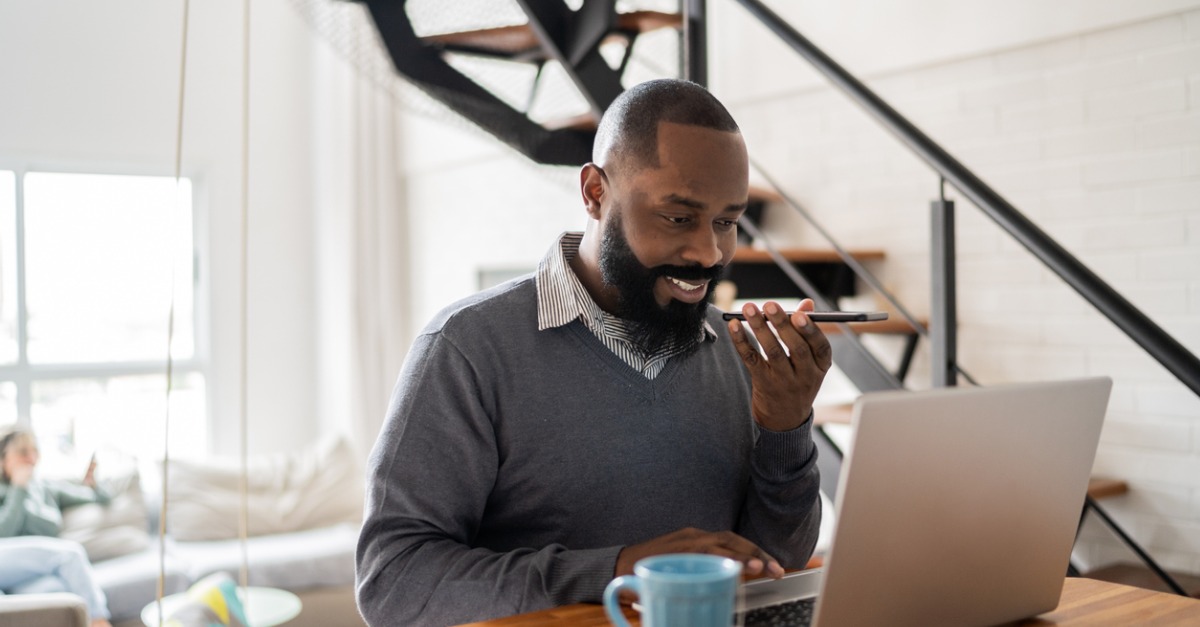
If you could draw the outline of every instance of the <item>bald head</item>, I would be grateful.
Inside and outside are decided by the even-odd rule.
[[[623,92],[607,109],[598,128],[592,156],[593,162],[608,170],[620,171],[632,167],[658,167],[658,130],[660,122],[666,122],[694,126],[727,132],[739,132],[739,127],[725,108],[714,96],[701,86],[691,82],[675,79],[660,79],[641,83]]]

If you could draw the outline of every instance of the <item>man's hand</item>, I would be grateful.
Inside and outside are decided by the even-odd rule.
[[[729,322],[729,330],[735,347],[752,377],[752,413],[759,426],[774,431],[787,431],[800,426],[810,415],[813,402],[825,375],[832,365],[832,349],[826,337],[804,313],[814,309],[813,300],[805,299],[790,319],[776,302],[766,302],[761,313],[753,303],[745,305],[742,311],[750,328],[762,349],[762,354],[749,340],[740,321],[734,320]]]
[[[23,487],[27,486],[34,472],[34,466],[29,464],[21,463],[15,463],[5,469],[11,484],[17,487]]]
[[[754,576],[765,574],[774,578],[782,577],[785,571],[777,561],[753,543],[730,531],[710,532],[692,528],[686,528],[639,544],[627,546],[618,555],[614,577],[633,574],[633,566],[640,559],[656,555],[674,553],[699,553],[723,556],[743,562],[743,575]]]

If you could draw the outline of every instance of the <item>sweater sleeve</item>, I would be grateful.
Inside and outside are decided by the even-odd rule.
[[[107,492],[98,485],[94,488],[78,483],[66,481],[58,481],[47,485],[48,489],[53,491],[60,509],[65,509],[83,504],[96,503],[106,506],[111,500]]]
[[[24,525],[25,513],[24,505],[27,495],[25,488],[4,484],[0,484],[0,528],[0,539],[20,535]]]
[[[47,492],[44,485],[36,481],[31,481],[25,488],[8,487],[8,492],[0,511],[0,537],[22,536],[26,535],[57,536],[61,528],[62,520],[61,513],[57,505]]]
[[[393,394],[385,424],[369,460],[365,512],[356,555],[356,584],[359,609],[370,625],[440,625],[461,623],[584,601],[598,601],[606,583],[612,578],[619,546],[576,551],[557,544],[499,552],[471,545],[485,515],[501,461],[491,417],[486,407],[487,387],[481,385],[469,359],[439,332],[417,338]]]
[[[802,425],[788,432],[774,432],[756,427],[758,435],[751,462],[751,480],[750,487],[740,518],[738,533],[759,545],[788,569],[800,569],[805,566],[815,547],[821,519],[820,478],[816,463],[817,451],[812,439],[812,417]]]

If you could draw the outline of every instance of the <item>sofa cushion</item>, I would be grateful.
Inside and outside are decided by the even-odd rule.
[[[362,512],[362,478],[358,462],[349,443],[343,438],[329,439],[297,453],[262,455],[250,459],[248,465],[248,533],[252,536],[292,532],[323,527],[343,522],[359,522]],[[168,482],[168,532],[178,542],[238,538],[241,507],[241,464],[236,460],[200,461],[172,460],[169,465]]]
[[[62,627],[85,627],[88,623],[88,611],[83,599],[77,595],[65,592],[12,595],[7,596],[0,592],[0,625],[7,627],[46,627],[50,625]]]
[[[122,476],[103,481],[103,487],[112,496],[108,505],[88,504],[67,508],[63,513],[63,524],[59,536],[64,539],[76,541],[82,544],[92,562],[99,561],[144,550],[151,545],[145,504],[137,472],[133,471]]]
[[[348,585],[354,582],[354,558],[359,529],[357,524],[342,523],[330,527],[250,538],[246,547],[249,564],[249,584],[298,591],[319,587]],[[242,554],[240,540],[178,542],[173,544],[172,553],[187,564],[189,579],[196,580],[218,572],[239,572]]]

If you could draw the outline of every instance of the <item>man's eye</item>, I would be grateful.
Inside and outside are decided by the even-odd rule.
[[[666,219],[673,224],[681,225],[686,224],[691,220],[687,217],[671,216],[666,216]]]
[[[718,228],[724,230],[728,230],[733,228],[737,225],[737,220],[717,220],[716,224]]]

